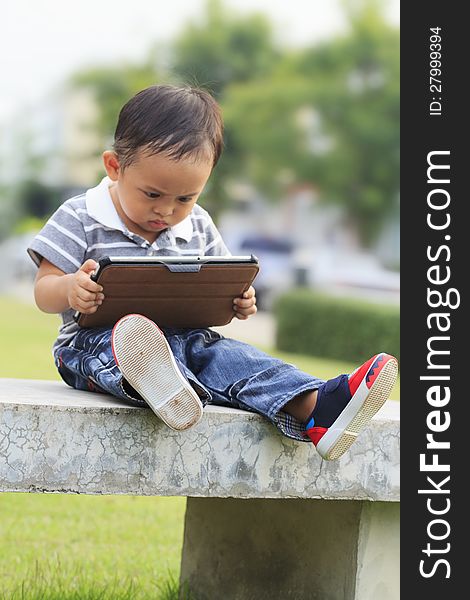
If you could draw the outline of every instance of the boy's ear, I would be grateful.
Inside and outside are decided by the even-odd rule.
[[[115,152],[108,150],[103,152],[102,156],[105,169],[107,174],[112,181],[117,181],[119,177],[120,171],[120,166],[118,158]]]

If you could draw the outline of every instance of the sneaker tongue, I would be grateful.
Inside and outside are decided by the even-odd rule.
[[[317,398],[317,403],[312,415],[315,419],[315,426],[328,428],[334,422],[345,407],[351,398],[351,394],[349,388],[347,375],[343,374],[333,379],[329,380],[319,388]]]
[[[346,375],[342,374],[333,379],[328,380],[321,389],[322,394],[326,393],[330,393],[335,391],[341,383],[343,379]]]

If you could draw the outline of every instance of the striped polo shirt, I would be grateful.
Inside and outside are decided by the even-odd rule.
[[[104,256],[164,256],[199,255],[225,256],[230,254],[212,220],[208,212],[196,204],[189,215],[180,223],[161,232],[153,243],[128,230],[120,218],[113,204],[109,189],[111,180],[106,176],[98,186],[90,189],[85,193],[65,201],[50,218],[28,247],[28,253],[38,267],[43,257],[66,274],[75,273],[88,258],[97,261]],[[54,355],[58,348],[69,344],[79,329],[73,317],[75,311],[70,309],[60,315],[63,322],[53,348]]]

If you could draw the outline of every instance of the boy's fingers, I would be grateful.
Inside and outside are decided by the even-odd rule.
[[[95,302],[84,302],[82,301],[77,303],[77,310],[80,312],[88,314],[91,312],[95,312],[98,308],[99,306],[100,305]]]
[[[242,299],[238,298],[234,299],[234,305],[241,308],[248,308],[256,304],[256,297],[252,297],[248,299]]]
[[[233,303],[245,307],[250,306],[254,303],[256,303],[256,299],[254,291],[254,288],[250,287],[241,297],[237,297],[233,299]]]
[[[233,309],[237,315],[249,316],[257,313],[257,307],[254,305],[244,309],[236,306],[233,307]]]
[[[92,281],[91,276],[98,266],[98,263],[92,259],[87,259],[81,266],[78,272],[78,279],[80,286],[92,292],[99,292],[103,291],[103,287],[96,282]]]
[[[96,296],[96,294],[88,291],[82,288],[80,288],[77,292],[77,299],[80,301],[85,303],[90,302],[95,300]]]
[[[82,287],[88,291],[95,294],[98,294],[103,292],[103,287],[90,280],[89,279],[89,283],[88,283],[83,286]]]
[[[95,312],[98,308],[97,304],[93,306],[88,308],[82,307],[84,308],[79,309],[79,313],[80,312],[84,314],[91,314]]]
[[[97,283],[91,280],[89,276],[85,275],[81,277],[80,276],[79,283],[80,287],[85,289],[91,292],[95,292],[95,293],[103,291],[103,287]]]
[[[235,315],[236,313],[237,318],[244,320],[248,319],[252,315],[256,314],[257,310],[256,307],[252,307],[251,309],[243,310],[236,311]]]
[[[99,293],[87,292],[86,290],[80,289],[77,294],[77,299],[83,303],[97,303],[97,302],[101,303],[104,298],[104,295]]]
[[[87,259],[81,266],[79,270],[84,272],[88,274],[91,274],[98,267],[98,263],[92,259]]]

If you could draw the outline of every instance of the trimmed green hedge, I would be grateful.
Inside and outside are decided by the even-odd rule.
[[[279,350],[347,361],[361,362],[378,352],[384,351],[399,358],[399,306],[368,303],[361,301],[320,295],[307,290],[296,290],[280,297],[277,301],[274,309],[277,323],[276,345]]]

